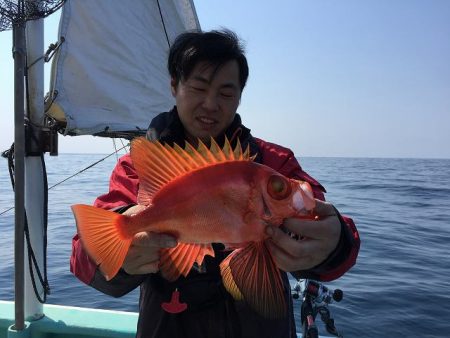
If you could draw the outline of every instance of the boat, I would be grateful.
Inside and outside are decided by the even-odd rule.
[[[174,104],[169,88],[169,79],[165,69],[166,54],[172,41],[180,32],[201,28],[192,0],[133,1],[133,5],[121,0],[105,0],[87,1],[75,0],[31,1],[2,1],[0,28],[12,28],[14,32],[13,50],[15,67],[15,135],[13,152],[15,184],[15,301],[0,300],[0,338],[25,337],[135,337],[138,313],[46,304],[48,284],[45,274],[46,266],[47,183],[43,153],[58,156],[58,137],[86,135],[128,139],[145,133],[149,120],[159,112],[169,110]],[[57,41],[45,53],[43,43],[44,18],[60,8],[62,8]],[[44,97],[43,61],[52,58],[50,89]],[[33,260],[26,259],[31,252]],[[30,274],[30,263],[34,272]]]

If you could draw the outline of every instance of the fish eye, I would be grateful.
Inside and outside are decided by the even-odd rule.
[[[281,200],[287,198],[291,193],[291,186],[287,180],[283,177],[278,175],[272,175],[269,179],[267,188],[269,195],[273,198],[277,200]]]

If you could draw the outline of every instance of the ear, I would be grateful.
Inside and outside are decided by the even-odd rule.
[[[177,88],[178,83],[177,83],[176,79],[172,77],[170,82],[171,88],[171,92],[174,97],[176,96]]]

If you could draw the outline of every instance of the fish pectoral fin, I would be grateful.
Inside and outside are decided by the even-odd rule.
[[[176,247],[168,249],[161,250],[160,267],[161,275],[170,282],[174,281],[180,277],[180,275],[187,276],[191,269],[194,263],[201,265],[203,262],[205,254],[214,257],[214,251],[211,244],[197,244],[179,243]]]
[[[244,300],[258,313],[267,318],[281,318],[287,315],[287,306],[284,293],[284,287],[280,271],[275,264],[265,242],[253,242],[245,247],[233,251],[220,265],[224,285],[228,292],[237,300]]]

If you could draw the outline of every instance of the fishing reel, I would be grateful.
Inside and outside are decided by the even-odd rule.
[[[333,301],[340,302],[343,297],[343,291],[339,289],[331,290],[321,283],[314,280],[307,279],[298,281],[292,290],[294,299],[298,299],[302,296],[301,313],[302,335],[303,338],[319,338],[318,331],[315,321],[317,314],[320,314],[321,319],[325,325],[327,332],[337,337],[343,337],[337,330],[328,307]]]

